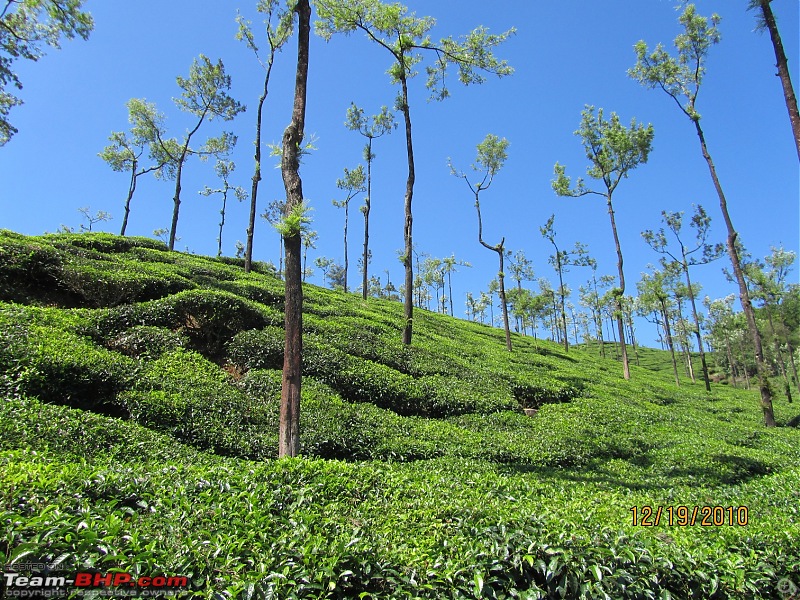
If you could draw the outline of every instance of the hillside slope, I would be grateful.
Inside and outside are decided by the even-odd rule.
[[[675,386],[668,372],[632,367],[632,381],[622,381],[617,363],[529,337],[515,336],[513,353],[506,352],[500,330],[416,310],[414,347],[400,345],[402,305],[306,286],[305,291],[304,382],[301,415],[302,459],[275,461],[283,336],[282,284],[265,270],[245,275],[235,259],[213,259],[167,251],[159,241],[98,234],[24,236],[3,230],[0,237],[0,520],[5,530],[0,549],[9,563],[31,554],[104,570],[112,567],[143,574],[191,575],[193,587],[182,595],[283,597],[772,598],[800,584],[800,432],[793,427],[763,428],[756,393],[716,386],[709,396],[700,385]],[[658,526],[640,526],[644,506],[663,507]],[[781,426],[797,415],[791,404],[775,404]],[[694,526],[682,525],[699,506]],[[521,408],[539,409],[532,419]]]

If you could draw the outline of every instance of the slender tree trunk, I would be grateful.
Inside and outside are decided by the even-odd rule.
[[[173,251],[175,243],[177,226],[179,215],[181,184],[182,169],[185,161],[186,151],[184,147],[184,151],[178,163],[176,177],[176,181],[175,194],[173,200],[174,204],[171,225],[168,247],[170,251]]]
[[[363,209],[364,221],[364,242],[362,262],[363,269],[362,284],[362,299],[366,301],[368,293],[368,273],[369,251],[368,247],[369,235],[369,217],[371,206],[371,169],[372,155],[371,151],[372,141],[372,137],[368,138],[367,153],[367,192],[365,200],[365,204]]]
[[[285,298],[285,344],[281,396],[279,432],[279,457],[293,457],[298,455],[300,447],[299,432],[302,356],[302,306],[303,302],[301,260],[301,234],[299,230],[290,232],[283,237],[286,251]],[[297,66],[292,120],[283,135],[282,176],[286,193],[286,215],[290,214],[303,200],[302,181],[299,174],[299,150],[304,134],[309,57],[310,9],[309,0],[298,0],[295,9],[298,16],[298,39]]]
[[[507,351],[512,352],[512,347],[509,324],[508,309],[504,284],[504,238],[503,238],[497,248],[500,264],[500,270],[498,275],[499,281],[499,293],[501,302]]]
[[[691,354],[691,344],[685,319],[682,312],[682,301],[677,298],[678,324],[678,328],[680,335],[680,345],[684,354],[685,366],[687,374],[690,378],[693,384],[696,382]]]
[[[137,161],[134,159],[131,172],[131,178],[129,186],[129,190],[124,208],[124,212],[120,234],[120,236],[125,236],[129,216],[130,208],[130,204],[136,188],[138,174],[136,173],[137,167]]]
[[[475,203],[478,219],[478,235],[479,243],[486,248],[497,252],[499,256],[499,271],[498,275],[499,285],[499,294],[502,307],[502,315],[503,319],[507,350],[511,353],[512,349],[507,304],[504,283],[504,244],[505,238],[503,238],[499,244],[492,246],[486,243],[482,238],[482,220],[479,201],[479,195],[480,187],[475,192]],[[494,326],[493,315],[492,317],[492,326]]]
[[[448,271],[448,293],[450,308],[450,312],[451,316],[454,316],[454,310],[453,301],[452,290],[451,271]]]
[[[348,280],[347,276],[349,268],[348,248],[347,241],[348,232],[349,214],[349,198],[345,203],[344,241],[344,273],[343,282],[344,292],[348,293]]]
[[[695,332],[699,350],[705,386],[707,392],[711,391],[710,381],[709,377],[707,364],[700,331],[700,324],[693,290],[690,278],[688,266],[685,253],[683,253],[683,263],[681,266],[685,275],[695,328]]]
[[[569,349],[568,335],[566,319],[565,298],[561,261],[557,245],[556,247],[556,260],[559,279],[559,286],[560,306],[561,318],[563,333],[563,344],[566,353]]]
[[[726,350],[726,354],[728,359],[732,377],[732,383],[734,388],[737,388],[736,381],[737,371],[730,345],[729,335],[728,337],[726,334],[725,338]]]
[[[761,0],[760,5],[765,23],[770,35],[776,58],[776,65],[781,82],[798,155],[800,160],[800,115],[788,67],[787,59],[772,10],[770,4],[771,0]]]
[[[619,292],[615,295],[615,299],[617,314],[617,324],[620,341],[620,351],[622,356],[623,370],[623,375],[626,380],[630,378],[630,373],[629,364],[625,342],[623,317],[622,296],[625,291],[625,283],[623,269],[623,260],[620,243],[617,231],[612,203],[611,192],[609,191],[607,198],[607,203],[618,260],[617,262],[619,279]]]
[[[631,313],[627,313],[628,328],[630,336],[631,344],[633,348],[636,362],[639,367],[640,363],[638,352],[637,342],[636,342],[634,326]]]
[[[727,206],[727,202],[719,181],[713,161],[708,151],[703,132],[700,126],[698,118],[693,119],[700,143],[703,156],[707,163],[720,202],[720,206],[727,229],[727,250],[732,263],[734,274],[739,286],[740,301],[744,312],[753,346],[757,373],[759,378],[760,400],[766,427],[776,427],[772,403],[772,395],[763,356],[762,337],[758,329],[749,293],[736,246],[737,233],[732,223]]]
[[[261,178],[261,139],[263,107],[268,94],[268,87],[272,66],[272,58],[270,58],[265,76],[263,90],[258,102],[257,113],[257,122],[254,158],[255,166],[252,181],[249,217],[247,232],[247,236],[244,267],[245,273],[250,273],[252,266],[253,242],[257,210],[257,200],[258,188]]]
[[[218,248],[218,252],[217,256],[220,257],[222,256],[222,239],[223,229],[225,222],[226,211],[227,193],[227,188],[223,193],[223,200],[221,212],[221,220],[219,226]]]
[[[405,252],[403,262],[405,270],[405,288],[406,296],[404,306],[404,325],[402,337],[402,343],[409,346],[412,340],[413,326],[413,265],[412,261],[413,245],[412,230],[413,224],[412,207],[413,191],[415,180],[415,172],[411,122],[405,66],[401,65],[399,70],[402,93],[401,100],[401,110],[404,116],[405,126],[408,172],[404,202],[404,210],[405,214],[404,229]]]
[[[600,348],[600,356],[605,359],[605,352],[603,331],[602,320],[602,315],[599,306],[595,312],[595,323],[596,331]]]
[[[676,385],[679,387],[680,383],[678,372],[677,363],[675,355],[674,345],[671,332],[669,315],[665,298],[660,298],[661,308],[664,319],[664,326],[667,344],[671,354],[671,358]]]

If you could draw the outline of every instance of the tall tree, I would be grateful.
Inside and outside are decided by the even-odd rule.
[[[271,226],[278,228],[284,217],[286,206],[286,201],[285,200],[274,200],[270,202],[264,211],[260,216],[268,222]],[[284,253],[283,244],[283,239],[279,237],[279,263],[277,273],[279,279],[283,278],[283,257]]]
[[[712,301],[707,295],[703,302],[707,310],[710,334],[717,364],[722,366],[726,361],[732,386],[737,388],[736,381],[739,370],[736,360],[734,359],[732,339],[734,333],[732,325],[734,314],[732,308],[735,296],[732,294],[724,298]],[[724,344],[725,350],[725,361],[719,358],[719,347]]]
[[[267,46],[266,54],[262,56],[251,27],[251,23],[238,14],[237,21],[239,27],[236,38],[244,43],[252,50],[264,73],[263,88],[257,105],[256,118],[256,131],[254,156],[255,166],[252,182],[244,269],[246,273],[250,272],[252,265],[253,242],[256,217],[258,188],[261,178],[261,146],[263,108],[269,91],[269,84],[275,57],[288,40],[292,31],[293,13],[285,8],[280,0],[259,0],[256,7],[257,11],[265,15],[264,22]]]
[[[173,212],[168,246],[170,251],[174,249],[181,198],[181,184],[184,165],[190,156],[199,156],[202,160],[212,156],[219,158],[227,156],[236,144],[236,136],[228,132],[223,132],[220,136],[208,138],[200,148],[192,147],[192,139],[206,120],[211,121],[217,118],[229,121],[246,109],[226,93],[231,87],[231,78],[225,72],[221,59],[215,64],[207,57],[201,54],[192,64],[188,78],[177,77],[177,84],[182,90],[181,97],[174,99],[175,104],[182,110],[198,118],[193,127],[184,134],[182,141],[171,138],[165,140],[155,122],[148,122],[150,139],[158,148],[158,152],[164,154],[168,160],[166,172],[170,178],[174,177],[176,182],[173,203]],[[148,115],[144,115],[144,119],[149,119]]]
[[[286,265],[285,282],[285,340],[279,425],[279,457],[296,457],[300,450],[299,426],[302,365],[302,307],[303,301],[301,251],[301,233],[306,210],[299,171],[301,147],[304,137],[309,59],[310,17],[311,9],[308,0],[297,0],[294,9],[298,18],[298,31],[297,62],[292,118],[283,135],[281,169],[286,195],[285,220],[282,235],[284,241]]]
[[[452,273],[457,271],[456,267],[460,266],[470,268],[472,265],[467,261],[456,259],[454,254],[449,257],[442,258],[442,266],[443,274],[447,277],[448,291],[448,296],[451,316],[455,316],[453,304],[452,281]]]
[[[565,167],[556,162],[554,170],[556,178],[552,183],[553,190],[560,196],[578,197],[593,193],[606,199],[617,256],[619,287],[614,290],[617,313],[616,317],[620,342],[624,379],[630,379],[630,373],[625,341],[622,303],[621,299],[625,291],[625,282],[623,268],[623,258],[617,230],[612,202],[612,196],[622,179],[628,177],[629,172],[641,164],[646,163],[651,150],[654,133],[652,125],[645,126],[632,119],[630,129],[621,124],[618,116],[613,112],[610,120],[603,119],[603,109],[598,109],[596,117],[592,106],[587,106],[582,113],[581,127],[574,133],[581,137],[586,155],[590,162],[586,173],[592,178],[602,181],[604,190],[594,190],[586,187],[580,177],[572,188],[570,178],[565,175]]]
[[[680,386],[672,332],[670,300],[668,290],[671,284],[669,279],[674,279],[676,274],[674,268],[666,268],[660,271],[653,268],[651,273],[642,273],[642,277],[637,286],[639,305],[643,310],[660,312],[667,345],[670,352],[676,386]]]
[[[568,271],[569,265],[582,266],[588,266],[587,251],[584,245],[579,242],[577,242],[573,251],[560,250],[556,241],[556,233],[554,227],[554,213],[548,220],[545,225],[539,228],[542,236],[554,245],[555,253],[549,257],[549,262],[555,269],[559,278],[559,285],[560,311],[563,334],[563,343],[566,352],[569,348],[567,332],[566,305],[565,304],[567,294],[563,279],[563,274]]]
[[[363,151],[363,157],[367,164],[366,191],[365,203],[361,209],[364,219],[364,245],[362,259],[363,268],[362,275],[362,296],[366,301],[368,290],[369,238],[369,219],[371,208],[371,199],[372,163],[375,157],[372,148],[374,140],[388,134],[397,126],[394,120],[394,116],[386,106],[382,106],[380,113],[369,118],[364,115],[365,111],[352,102],[347,111],[345,125],[348,129],[359,132],[367,141]]]
[[[480,193],[489,189],[495,176],[503,166],[507,158],[508,140],[489,133],[477,147],[477,159],[470,167],[477,173],[477,179],[471,182],[465,172],[457,171],[450,162],[451,173],[455,176],[464,180],[474,196],[474,204],[477,212],[478,222],[478,239],[480,244],[487,249],[496,252],[499,258],[498,283],[506,341],[507,351],[512,351],[508,312],[508,304],[505,291],[505,284],[504,261],[506,253],[504,236],[499,243],[492,245],[488,244],[483,238],[483,225],[480,204]]]
[[[111,144],[105,147],[99,155],[115,172],[130,172],[129,188],[124,208],[124,214],[120,234],[125,237],[129,216],[131,202],[136,189],[138,177],[151,172],[159,172],[169,160],[163,152],[159,152],[158,147],[149,140],[152,136],[151,126],[156,128],[161,136],[164,136],[163,116],[157,112],[155,105],[140,99],[134,99],[127,101],[131,137],[124,132],[113,132],[109,137]],[[143,166],[140,161],[146,149],[149,150],[149,163]]]
[[[786,322],[784,318],[781,304],[788,291],[786,283],[786,278],[796,257],[795,253],[781,248],[773,248],[770,255],[766,257],[765,262],[757,261],[752,261],[745,265],[745,274],[753,291],[753,298],[761,302],[762,308],[762,314],[766,315],[772,337],[775,358],[779,365],[784,382],[785,391],[788,401],[792,403],[791,385],[782,351],[782,344],[775,326],[773,313],[777,315],[781,324],[795,380],[797,380],[797,373],[796,366],[793,356],[793,349],[789,340]]]
[[[396,106],[404,115],[408,171],[404,203],[404,252],[402,259],[405,270],[405,291],[403,344],[411,345],[413,326],[414,283],[413,268],[412,202],[415,180],[415,170],[408,86],[408,80],[416,74],[415,68],[423,59],[422,51],[434,54],[435,62],[427,68],[428,78],[427,85],[435,99],[443,100],[450,94],[445,80],[449,65],[456,65],[459,79],[464,85],[482,83],[485,79],[481,71],[501,76],[510,75],[513,69],[493,55],[493,49],[514,33],[513,29],[499,35],[492,35],[483,27],[476,28],[460,42],[448,37],[437,43],[431,40],[429,33],[436,21],[430,17],[417,17],[401,4],[385,4],[379,0],[315,0],[319,19],[316,24],[319,33],[327,40],[335,33],[349,34],[358,30],[363,31],[369,39],[390,53],[393,59],[389,72],[392,82],[401,86]]]
[[[522,281],[533,281],[535,277],[533,262],[526,258],[524,251],[518,250],[514,255],[514,259],[509,261],[509,267],[512,277],[517,282],[517,292],[522,298]],[[529,303],[526,299],[518,302],[522,309],[513,311],[524,333],[525,329],[524,324],[520,322],[525,318],[526,310],[521,306]]]
[[[720,207],[727,230],[727,249],[739,289],[739,294],[753,346],[757,373],[759,377],[760,399],[765,425],[769,427],[775,427],[772,397],[763,351],[762,337],[757,324],[737,247],[738,234],[731,220],[726,199],[700,123],[702,117],[696,108],[697,97],[706,71],[706,58],[711,47],[719,42],[720,36],[717,27],[721,18],[715,14],[709,19],[697,14],[693,4],[687,4],[679,19],[684,31],[674,39],[678,58],[671,56],[660,43],[653,52],[649,52],[647,44],[640,40],[635,46],[637,61],[635,66],[627,72],[630,76],[648,89],[658,88],[665,92],[693,124],[720,203]]]
[[[757,11],[757,30],[768,29],[776,59],[776,66],[781,83],[787,109],[799,159],[800,159],[800,115],[794,90],[790,76],[787,59],[778,29],[776,20],[771,7],[772,0],[750,0],[748,9]]]
[[[307,267],[307,256],[309,248],[316,249],[316,243],[319,237],[317,231],[307,230],[309,231],[304,232],[302,237],[303,257],[303,282],[305,282],[307,276],[313,274],[313,271]]]
[[[348,292],[347,275],[349,269],[348,248],[347,240],[348,234],[349,212],[349,202],[358,194],[366,191],[365,181],[366,177],[362,166],[358,165],[354,170],[344,168],[344,177],[336,181],[337,188],[346,191],[346,197],[341,201],[333,200],[333,205],[339,208],[344,208],[345,212],[344,233],[344,291]]]
[[[235,198],[240,202],[244,201],[247,197],[247,192],[239,186],[231,186],[229,179],[236,166],[234,162],[221,159],[218,159],[215,165],[215,172],[222,183],[222,187],[218,188],[211,188],[207,185],[199,193],[206,197],[219,194],[222,198],[222,206],[220,212],[221,219],[219,224],[218,247],[218,257],[222,257],[222,237],[225,221],[228,196],[229,192],[233,192]]]
[[[707,244],[711,220],[701,205],[697,205],[690,224],[695,231],[695,242],[689,246],[680,237],[683,221],[683,212],[674,212],[662,211],[662,219],[677,241],[680,252],[674,253],[670,249],[665,232],[663,228],[656,232],[649,230],[642,231],[642,236],[648,245],[655,251],[671,258],[685,277],[685,281],[695,326],[694,331],[698,345],[706,390],[711,391],[708,369],[701,336],[700,320],[696,305],[695,296],[691,279],[689,267],[706,264],[718,259],[724,251],[723,244]]]
[[[71,39],[78,36],[85,40],[93,29],[94,23],[90,14],[82,10],[85,0],[0,0],[0,75],[0,147],[6,144],[18,130],[9,121],[10,109],[23,103],[21,99],[6,90],[8,86],[21,90],[23,86],[17,75],[12,69],[14,62],[20,58],[37,62],[45,53],[45,46],[59,49],[62,36]]]

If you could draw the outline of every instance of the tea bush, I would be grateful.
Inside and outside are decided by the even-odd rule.
[[[700,384],[673,385],[668,354],[642,350],[643,367],[632,366],[632,380],[622,381],[618,364],[587,350],[514,335],[514,353],[506,352],[501,331],[420,310],[415,313],[414,347],[401,345],[402,305],[304,286],[306,342],[300,425],[302,458],[275,461],[283,347],[282,282],[265,274],[240,272],[235,263],[166,251],[161,243],[99,235],[29,237],[0,233],[0,293],[23,304],[0,303],[0,554],[17,562],[30,554],[102,570],[117,569],[143,575],[186,574],[193,580],[181,597],[228,598],[698,598],[747,600],[779,597],[789,579],[800,585],[799,437],[796,427],[764,428],[755,393],[715,385],[708,395]],[[713,527],[643,526],[631,523],[633,506],[747,506],[748,524]],[[107,308],[55,309],[87,303],[141,276],[162,298]],[[69,270],[95,272],[108,281],[85,297],[55,286]],[[792,405],[775,402],[776,419],[783,426],[796,416]],[[533,419],[521,413],[520,405],[539,408]]]

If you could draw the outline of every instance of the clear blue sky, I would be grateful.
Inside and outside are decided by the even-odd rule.
[[[497,256],[478,245],[476,216],[468,188],[448,173],[447,158],[464,169],[474,160],[475,147],[489,132],[509,139],[509,160],[482,199],[485,240],[494,244],[504,235],[508,250],[523,250],[534,261],[537,277],[556,278],[546,260],[552,249],[537,230],[553,212],[561,247],[584,241],[599,262],[600,273],[616,274],[613,241],[605,205],[601,198],[558,199],[550,187],[554,163],[559,160],[573,177],[585,173],[586,161],[576,130],[585,103],[654,125],[655,139],[650,161],[633,172],[614,194],[629,293],[643,271],[659,257],[641,240],[641,230],[660,227],[661,210],[690,212],[692,203],[704,204],[712,218],[712,241],[725,241],[718,203],[691,124],[664,93],[645,90],[625,75],[636,59],[632,47],[639,40],[670,45],[679,30],[675,0],[630,0],[541,2],[502,0],[490,7],[476,0],[408,1],[417,14],[437,17],[434,37],[463,34],[481,24],[496,33],[515,26],[518,34],[496,51],[517,70],[512,77],[466,88],[453,81],[450,100],[428,104],[423,72],[410,84],[417,171],[414,205],[414,239],[419,249],[437,257],[453,255],[474,265],[454,276],[456,312],[463,316],[465,292],[479,293],[497,273]],[[37,63],[17,63],[25,105],[12,111],[12,122],[20,131],[0,152],[0,227],[34,235],[81,223],[78,207],[109,211],[115,219],[99,227],[118,233],[128,180],[97,157],[112,131],[128,129],[125,101],[143,96],[166,114],[170,135],[180,135],[191,122],[171,101],[179,92],[174,78],[187,75],[193,58],[201,53],[224,62],[233,79],[232,95],[249,109],[224,127],[239,135],[233,183],[250,189],[256,104],[263,75],[250,51],[235,39],[237,6],[258,25],[255,3],[199,0],[108,2],[88,1],[86,5],[96,22],[89,41],[69,41]],[[706,136],[728,198],[732,219],[749,251],[763,258],[774,244],[798,251],[798,163],[768,35],[754,32],[755,21],[744,0],[700,0],[698,12],[721,14],[722,43],[713,48],[698,106]],[[397,95],[385,72],[390,63],[388,53],[358,35],[331,41],[311,40],[307,132],[318,135],[317,151],[306,160],[301,173],[320,239],[309,259],[322,255],[341,259],[343,212],[330,203],[341,195],[334,185],[343,168],[358,165],[364,139],[343,127],[346,109],[352,100],[372,114]],[[403,273],[395,251],[401,248],[405,158],[402,130],[376,142],[371,224],[372,272],[383,276],[386,268],[398,287]],[[185,167],[177,249],[215,255],[219,201],[197,194],[206,185],[217,186],[212,164],[192,160]],[[153,229],[170,226],[174,183],[142,177],[132,205],[128,234],[152,236]],[[265,141],[278,141],[290,117],[294,68],[294,39],[277,60],[265,113]],[[798,3],[794,0],[775,0],[772,5],[778,19],[794,83],[798,87]],[[712,298],[735,292],[720,271],[729,264],[727,257],[698,269],[695,276]],[[224,235],[224,253],[234,255],[236,240],[245,240],[247,205],[231,204]],[[258,220],[254,258],[278,262],[279,237],[264,220]],[[350,248],[352,281],[358,280],[356,266],[363,228],[358,199],[351,207]],[[260,208],[284,195],[279,170],[267,168],[259,192]],[[587,269],[573,269],[566,281],[575,290],[590,276]],[[655,344],[652,331],[641,323],[645,343]],[[205,134],[217,134],[222,126],[212,123]]]

